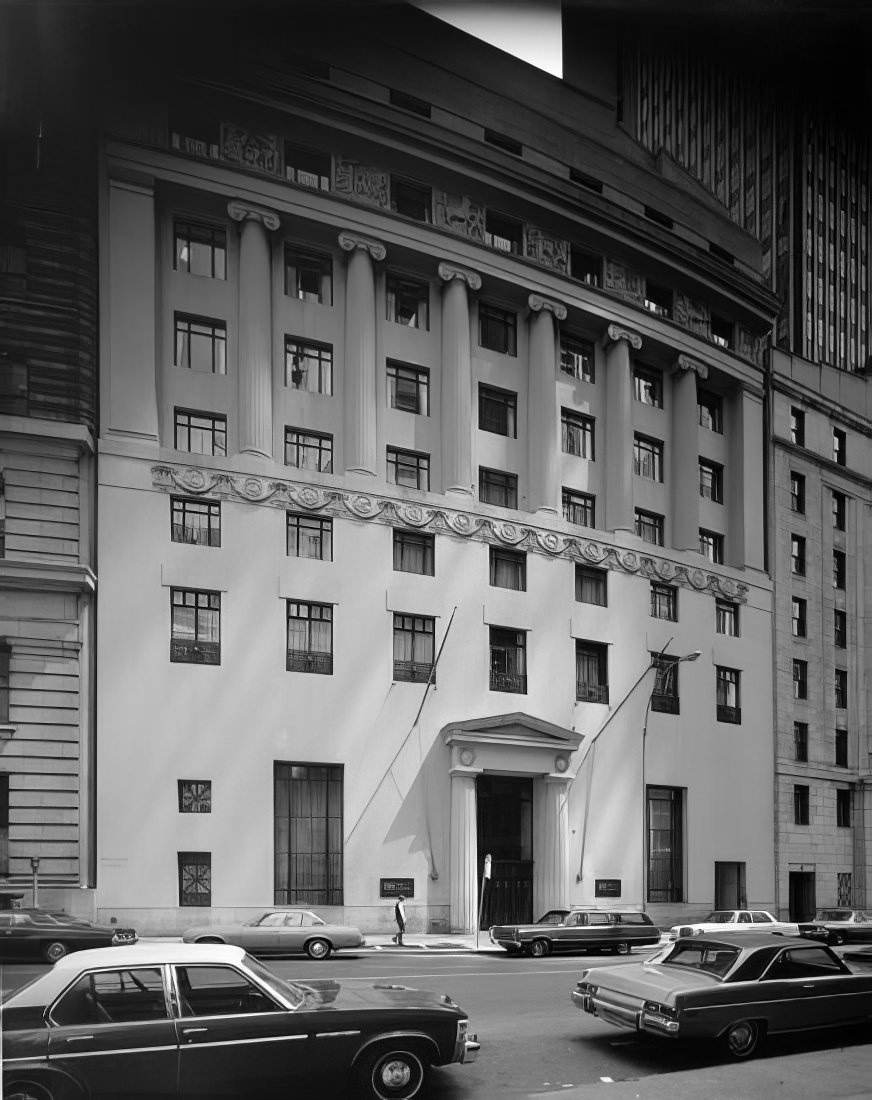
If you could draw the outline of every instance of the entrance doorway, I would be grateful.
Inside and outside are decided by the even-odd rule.
[[[494,924],[529,923],[533,920],[533,780],[528,778],[482,775],[477,778],[478,883],[481,884],[485,855],[492,855],[492,876],[485,888],[481,927],[487,928]]]
[[[746,909],[747,903],[745,884],[745,872],[746,866],[744,862],[721,862],[715,861],[715,885],[714,906],[716,910]]]
[[[815,872],[802,872],[790,871],[789,876],[789,921],[806,921],[813,920],[816,908],[815,891]]]

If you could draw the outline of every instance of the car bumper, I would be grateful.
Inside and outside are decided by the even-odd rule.
[[[477,1035],[473,1034],[467,1036],[465,1040],[458,1045],[458,1055],[455,1059],[455,1061],[466,1064],[475,1061],[480,1049],[480,1044],[477,1039]]]
[[[573,1004],[579,1009],[596,1016],[605,1022],[627,1030],[644,1031],[672,1038],[677,1038],[680,1024],[677,1020],[652,1012],[599,999],[592,994],[573,991],[571,997]]]
[[[138,943],[138,935],[134,932],[117,932],[113,935],[112,942],[112,946],[129,946]]]

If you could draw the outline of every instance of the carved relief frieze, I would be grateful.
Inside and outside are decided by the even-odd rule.
[[[434,193],[434,214],[435,224],[480,243],[484,242],[484,229],[485,209],[483,205],[473,202],[468,196],[451,194],[437,189]]]
[[[389,193],[389,175],[385,171],[355,162],[335,157],[334,186],[335,192],[382,209],[389,209],[390,204]]]
[[[711,318],[709,306],[704,302],[692,299],[683,294],[676,292],[674,296],[674,318],[677,323],[686,329],[706,339],[710,339],[711,331]]]
[[[641,274],[614,260],[607,258],[605,262],[604,283],[604,288],[618,295],[623,298],[641,303],[644,299],[645,280]]]
[[[219,499],[232,499],[280,508],[314,512],[393,526],[400,524],[434,533],[444,533],[587,563],[674,584],[740,603],[747,601],[748,586],[705,570],[597,542],[588,538],[551,531],[529,525],[408,501],[382,498],[371,494],[196,468],[161,465],[152,467],[152,484],[158,490]]]
[[[247,168],[277,174],[280,170],[280,162],[279,139],[277,135],[250,132],[244,128],[232,123],[223,123],[222,128],[222,155],[225,160],[237,163]]]
[[[766,344],[764,339],[756,336],[741,325],[736,325],[735,331],[736,339],[736,352],[740,357],[761,367],[764,365],[764,355]]]
[[[527,224],[525,228],[525,256],[543,265],[559,271],[564,274],[568,274],[569,262],[569,242],[553,237],[537,227]]]

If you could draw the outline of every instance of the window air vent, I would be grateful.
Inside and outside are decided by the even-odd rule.
[[[517,156],[521,156],[523,152],[523,148],[521,144],[502,134],[486,128],[484,131],[484,140],[488,143]]]

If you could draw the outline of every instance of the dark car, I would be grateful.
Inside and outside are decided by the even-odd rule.
[[[328,980],[284,981],[238,946],[156,943],[84,952],[62,959],[50,971],[5,998],[2,1004],[4,1095],[23,1100],[118,1100],[129,1097],[152,1100],[223,1097],[227,1100],[286,1100],[292,1096],[333,1096],[340,1079],[352,1083],[355,1100],[409,1100],[421,1090],[428,1066],[474,1061],[480,1045],[469,1032],[467,1015],[450,997],[393,984],[350,985]]]
[[[53,963],[70,952],[93,948],[136,944],[137,935],[134,929],[98,925],[61,913],[33,910],[0,910],[0,958],[7,961],[25,958],[41,958]]]
[[[629,953],[633,946],[648,946],[660,943],[660,931],[645,913],[638,911],[592,909],[572,909],[556,924],[544,924],[493,926],[489,931],[490,940],[513,954],[528,954],[539,958],[555,952],[613,951],[622,954]]]
[[[872,944],[872,914],[864,910],[849,908],[837,907],[817,910],[813,922],[799,924],[799,934],[814,939],[820,940],[832,946],[847,944]]]
[[[829,947],[798,937],[749,932],[684,937],[668,944],[645,962],[588,969],[570,996],[576,1006],[618,1027],[674,1039],[719,1039],[734,1058],[748,1058],[767,1034],[840,1026],[872,1018],[872,973],[854,973]]]

